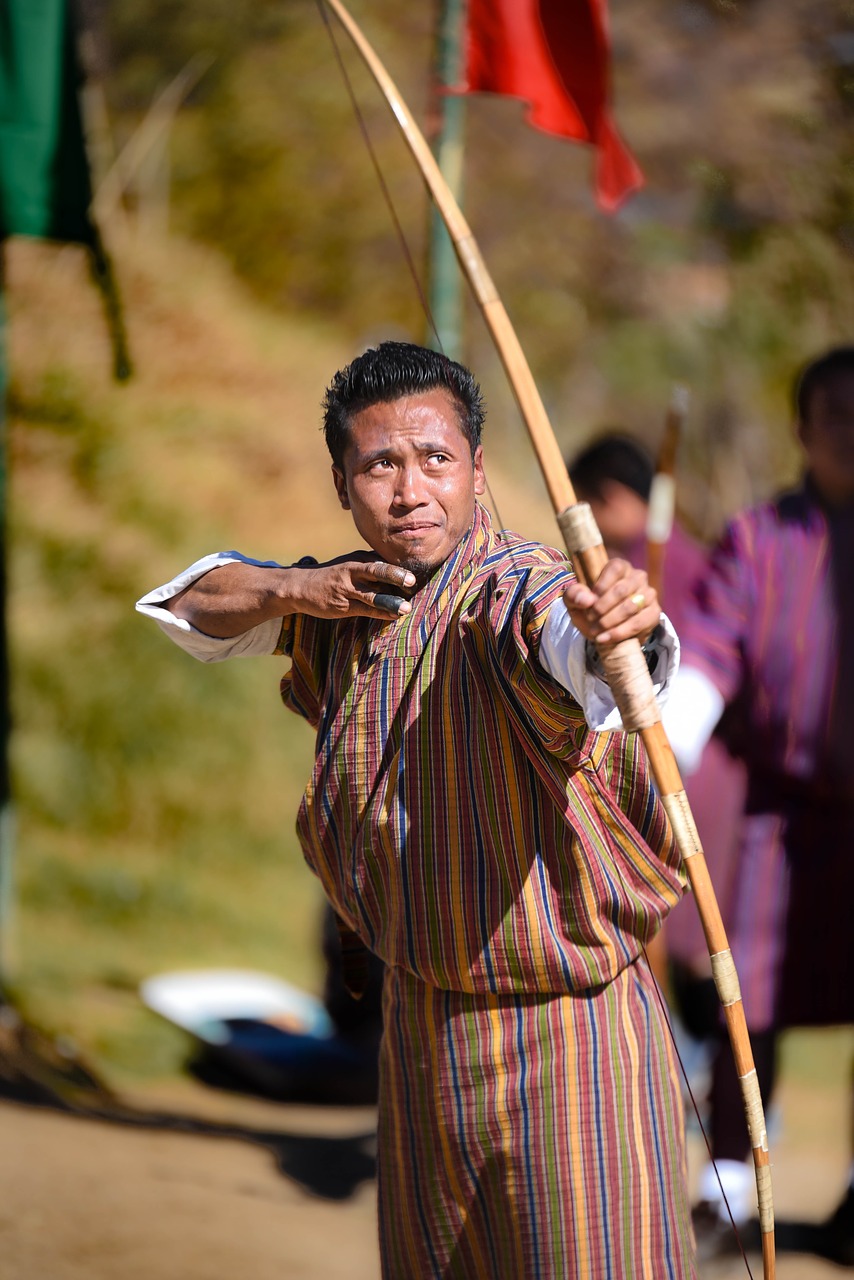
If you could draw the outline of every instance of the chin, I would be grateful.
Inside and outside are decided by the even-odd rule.
[[[420,586],[425,580],[433,574],[446,557],[422,543],[415,542],[402,545],[398,544],[394,546],[392,555],[386,557],[401,567],[415,574]]]
[[[434,561],[410,555],[406,557],[399,562],[402,567],[414,574],[416,581],[416,591],[421,589],[444,561]]]
[[[417,582],[416,590],[420,589],[427,581],[446,561],[453,552],[457,543],[449,548],[445,545],[436,545],[435,540],[426,539],[407,543],[395,542],[387,547],[386,553],[380,552],[386,559],[411,572],[415,575]]]

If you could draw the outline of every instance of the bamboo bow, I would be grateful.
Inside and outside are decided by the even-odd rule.
[[[693,890],[711,958],[713,974],[735,1057],[753,1153],[762,1244],[764,1280],[775,1277],[774,1221],[769,1158],[765,1119],[736,971],[700,841],[676,762],[662,725],[650,677],[639,643],[634,639],[601,650],[600,657],[625,728],[640,735]],[[326,0],[357,49],[389,105],[451,237],[460,265],[480,306],[525,420],[564,540],[578,578],[588,584],[595,582],[608,558],[588,504],[577,502],[560,450],[525,356],[466,220],[448,188],[427,143],[388,72],[340,0]]]

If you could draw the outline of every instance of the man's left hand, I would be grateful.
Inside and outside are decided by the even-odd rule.
[[[572,622],[586,638],[600,645],[608,645],[636,637],[643,642],[659,623],[661,611],[656,591],[649,583],[645,572],[620,559],[610,559],[593,587],[589,588],[575,581],[564,592],[564,601]]]

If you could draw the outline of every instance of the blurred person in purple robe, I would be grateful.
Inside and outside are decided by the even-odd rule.
[[[608,431],[600,435],[567,465],[578,499],[589,503],[609,555],[623,557],[639,568],[648,569],[648,517],[655,467],[651,453],[635,438],[619,431]],[[670,997],[682,1027],[692,1042],[682,1050],[694,1093],[703,1092],[700,1075],[709,1055],[704,1046],[717,1037],[719,1003],[711,975],[710,962],[700,919],[693,901],[687,900],[671,913],[649,954],[657,978]],[[725,713],[722,723],[703,747],[701,766],[685,784],[719,901],[726,901],[731,890],[745,790],[745,769],[727,747],[724,732],[730,714]],[[661,599],[677,633],[680,637],[708,564],[707,552],[676,519],[664,548]]]
[[[693,606],[679,622],[684,661],[664,721],[683,772],[704,771],[703,745],[726,708],[737,709],[740,730],[729,742],[746,764],[748,781],[735,878],[723,896],[722,907],[739,976],[761,1089],[767,1109],[775,1084],[779,1033],[783,1028],[846,1025],[854,1023],[854,932],[851,928],[854,857],[854,345],[834,349],[807,365],[795,382],[795,414],[807,467],[798,488],[737,515],[714,550]],[[717,1173],[710,1164],[703,1172],[695,1217],[702,1255],[725,1251],[730,1235],[718,1175],[735,1220],[747,1221],[754,1210],[752,1172],[745,1162],[750,1146],[736,1073],[721,1030],[711,1089],[711,1138]],[[842,1264],[854,1265],[854,1192],[850,1185],[838,1208],[809,1234],[807,1247]]]

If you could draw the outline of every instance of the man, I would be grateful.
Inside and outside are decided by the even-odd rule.
[[[398,1280],[438,1277],[689,1277],[694,1271],[679,1092],[666,1025],[638,953],[684,889],[671,836],[633,737],[591,732],[577,699],[601,705],[606,691],[588,665],[587,643],[658,634],[659,605],[643,574],[622,561],[610,562],[593,592],[576,583],[559,553],[494,530],[478,499],[484,490],[481,393],[469,372],[441,355],[407,344],[383,343],[337,374],[325,396],[325,429],[337,494],[369,548],[325,565],[261,566],[232,555],[210,558],[139,602],[189,649],[206,659],[253,651],[290,655],[282,696],[317,732],[316,762],[297,820],[302,847],[351,939],[357,937],[386,964],[378,1129],[378,1188],[383,1275]],[[667,636],[648,653],[657,678],[672,657]]]
[[[833,349],[807,366],[794,387],[797,429],[808,467],[800,488],[737,516],[716,548],[693,611],[684,624],[680,692],[665,718],[672,745],[686,772],[696,767],[699,752],[725,706],[738,708],[739,733],[733,744],[747,764],[748,782],[736,879],[729,902],[722,903],[740,981],[760,1084],[767,1108],[775,1082],[778,1035],[784,1027],[850,1024],[854,1019],[854,943],[850,916],[854,877],[854,494],[854,346]],[[700,1181],[703,1200],[698,1218],[711,1250],[728,1236],[717,1173],[736,1219],[747,1219],[754,1206],[751,1171],[744,1162],[750,1145],[731,1057],[722,1044],[715,1062],[712,1091],[712,1145],[718,1171],[708,1168]],[[854,1265],[854,1193],[850,1188],[837,1213],[804,1243],[838,1261]]]

